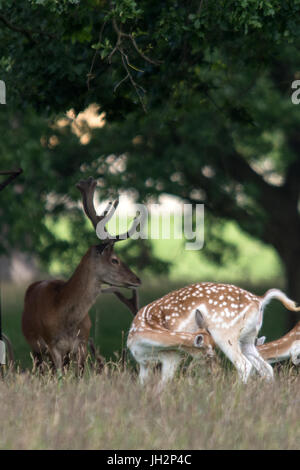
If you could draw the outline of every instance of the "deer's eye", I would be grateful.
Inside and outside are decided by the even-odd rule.
[[[111,261],[113,264],[119,264],[119,260],[115,258],[112,258]]]

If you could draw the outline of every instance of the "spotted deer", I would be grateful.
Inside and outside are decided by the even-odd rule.
[[[259,345],[257,348],[261,356],[267,361],[271,363],[279,362],[283,360],[290,359],[294,365],[300,365],[300,320],[293,329],[289,331],[286,335],[274,341]]]
[[[87,347],[91,325],[89,311],[100,293],[105,291],[114,292],[135,314],[137,298],[136,289],[141,283],[140,279],[114,254],[114,244],[132,234],[132,227],[137,225],[138,221],[136,218],[131,228],[127,233],[113,237],[107,232],[108,237],[99,244],[90,247],[81,260],[74,273],[68,281],[56,280],[44,280],[31,284],[25,293],[24,308],[22,318],[22,330],[36,360],[40,364],[44,355],[50,355],[56,369],[60,375],[65,361],[67,363],[70,357],[75,357],[79,370],[83,369],[87,353]],[[93,201],[96,182],[93,178],[81,181],[76,185],[82,194],[85,213],[95,228],[105,217],[106,223],[112,217],[118,202],[109,205],[101,215],[97,215]],[[122,293],[118,291],[117,287],[124,287],[133,289],[132,299],[127,299]],[[114,287],[103,290],[103,283]]]
[[[206,346],[207,353],[212,354],[214,345],[218,346],[235,366],[242,381],[246,383],[253,367],[263,377],[269,380],[273,378],[273,369],[262,356],[255,345],[257,335],[262,325],[264,307],[273,298],[279,299],[289,310],[299,311],[294,302],[278,289],[271,289],[264,296],[260,297],[233,285],[204,282],[187,286],[170,293],[140,309],[133,321],[129,332],[127,344],[132,354],[140,366],[140,381],[144,382],[148,375],[150,361],[157,360],[162,362],[162,383],[172,378],[180,361],[180,353],[175,348],[183,345],[194,353],[196,346]],[[200,328],[201,332],[199,341],[197,332]]]

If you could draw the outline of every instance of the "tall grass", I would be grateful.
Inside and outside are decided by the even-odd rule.
[[[123,371],[119,359],[132,318],[125,306],[112,296],[102,296],[91,311],[93,326],[91,334],[108,362],[102,375],[97,375],[89,369],[81,380],[68,373],[60,383],[50,374],[38,377],[31,372],[30,352],[21,332],[21,314],[25,288],[6,285],[3,289],[3,326],[13,343],[17,364],[17,372],[9,371],[0,383],[0,449],[212,449],[297,449],[300,441],[300,415],[299,396],[300,373],[287,365],[276,372],[275,382],[271,385],[254,378],[245,386],[237,382],[235,370],[223,361],[213,366],[203,361],[197,363],[186,361],[175,379],[160,395],[157,391],[158,377],[154,374],[148,386],[142,389],[136,381],[136,365],[128,358],[127,365]],[[280,336],[285,311],[277,301],[267,307],[263,331],[269,339]],[[146,284],[141,291],[141,306],[185,283]],[[250,289],[261,294],[268,286]]]
[[[28,373],[9,373],[0,384],[0,449],[298,449],[300,440],[300,418],[299,393],[300,377],[295,369],[283,368],[276,376],[274,384],[267,384],[254,377],[246,386],[236,380],[236,372],[216,365],[212,371],[208,364],[201,362],[190,365],[186,371],[181,371],[175,380],[168,385],[162,393],[157,392],[158,376],[154,374],[149,384],[143,388],[137,383],[135,373],[129,368],[122,372],[118,363],[108,365],[102,375],[88,374],[82,379],[76,379],[70,374],[60,382],[51,376],[37,377]]]

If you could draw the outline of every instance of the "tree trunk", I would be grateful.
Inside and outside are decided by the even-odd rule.
[[[290,249],[292,256],[289,256],[288,259],[283,259],[285,267],[287,295],[298,304],[300,304],[300,246],[295,250]],[[288,329],[291,329],[300,319],[300,312],[287,311],[286,324]],[[300,235],[299,237],[299,246],[300,244]]]
[[[297,207],[292,199],[282,198],[282,201],[274,201],[274,205],[277,209],[279,217],[276,217],[276,210],[266,227],[265,236],[265,241],[272,244],[281,258],[285,269],[285,292],[291,299],[300,305],[300,216],[299,218]],[[287,329],[291,329],[300,318],[299,312],[294,312],[287,310],[285,323]]]

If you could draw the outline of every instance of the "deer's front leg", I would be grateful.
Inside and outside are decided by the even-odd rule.
[[[147,381],[149,378],[150,366],[148,362],[144,361],[139,363],[139,380],[141,385],[145,385]]]
[[[76,356],[76,374],[78,377],[82,377],[82,374],[83,376],[85,366],[87,354],[87,345],[84,343],[80,343],[78,347],[77,353]]]
[[[56,373],[58,378],[61,379],[63,374],[62,375],[62,370],[63,362],[62,355],[59,349],[55,346],[50,348],[49,347],[51,357],[54,364],[55,370],[56,368]]]
[[[241,348],[237,342],[233,339],[229,340],[228,339],[223,341],[218,341],[218,345],[223,352],[236,368],[240,378],[243,383],[247,383],[250,374],[252,369],[252,364],[248,359],[242,352]]]
[[[160,352],[158,356],[159,360],[162,364],[162,375],[160,385],[160,389],[162,389],[166,383],[173,379],[174,376],[179,364],[181,360],[181,358],[180,353],[179,353],[175,351],[163,351],[165,352]]]

